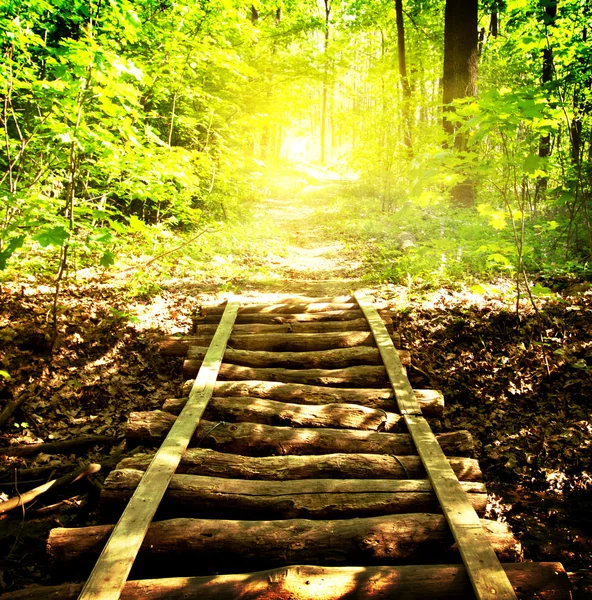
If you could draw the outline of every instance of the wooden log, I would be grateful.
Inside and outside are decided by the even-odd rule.
[[[224,363],[253,368],[322,369],[339,369],[358,366],[383,366],[378,350],[370,347],[362,346],[358,347],[308,352],[277,352],[251,351],[228,349],[224,357]],[[184,367],[188,373],[197,373],[207,349],[206,347],[189,346]],[[398,350],[402,364],[410,365],[410,353],[405,350]],[[195,375],[187,375],[187,379]]]
[[[365,319],[361,318],[347,321],[334,321],[300,322],[296,321],[282,324],[262,323],[250,323],[238,324],[234,326],[234,331],[241,334],[250,333],[281,333],[285,334],[294,333],[320,333],[344,331],[370,331],[369,325]],[[201,334],[213,334],[217,327],[217,323],[205,323],[203,317],[198,317],[193,320],[193,332]],[[393,334],[394,332],[391,316],[384,316],[383,319],[389,333]]]
[[[68,485],[85,477],[98,473],[102,468],[101,464],[95,463],[89,463],[81,467],[75,471],[58,478],[45,483],[31,490],[21,493],[14,497],[0,503],[0,515],[21,507],[33,501],[42,495]]]
[[[13,446],[5,448],[0,448],[0,455],[4,455],[24,457],[29,457],[34,456],[40,453],[49,454],[69,453],[81,447],[92,445],[114,445],[120,443],[122,439],[111,436],[99,435],[88,435],[52,442],[36,444],[30,444],[18,446]]]
[[[251,380],[274,381],[286,383],[299,383],[307,385],[324,385],[337,387],[342,386],[350,387],[369,388],[383,387],[387,381],[386,370],[381,366],[357,366],[340,369],[295,369],[273,368],[254,368],[224,363],[220,366],[219,375],[219,381],[229,380],[236,381]],[[183,376],[187,379],[193,378],[197,375],[202,361],[189,359],[184,361],[183,368]]]
[[[242,397],[214,397],[209,403],[203,417],[210,421],[243,422],[260,423],[268,425],[299,427],[329,427],[341,429],[358,429],[380,431],[390,431],[405,430],[401,415],[354,404],[337,403],[324,405],[301,405],[258,398]]]
[[[4,407],[0,414],[0,428],[2,428],[10,418],[15,411],[25,402],[30,398],[30,394],[21,394],[20,396],[18,395],[7,403]]]
[[[229,337],[228,348],[243,350],[284,351],[304,352],[361,346],[374,346],[374,338],[370,332],[358,331],[346,332],[328,332],[324,334],[304,333],[295,333],[288,335],[277,333],[244,334],[234,333]],[[212,339],[212,334],[179,337],[169,337],[162,341],[159,346],[161,353],[172,356],[185,356],[189,346],[209,346]]]
[[[274,352],[227,349],[224,356],[224,362],[236,365],[260,368],[276,367],[294,369],[319,368],[329,369],[346,368],[351,366],[368,365],[382,365],[380,354],[377,348],[362,346],[358,347],[306,352]],[[202,361],[206,351],[207,347],[189,346],[186,356],[188,360]]]
[[[460,565],[410,565],[363,567],[329,567],[297,565],[250,573],[194,577],[182,577],[128,581],[123,590],[120,600],[342,600],[349,598],[360,600],[380,600],[400,598],[407,600],[465,600],[471,597],[472,589],[464,567]],[[503,567],[520,600],[571,600],[570,584],[567,574],[560,563],[505,563]],[[3,600],[77,600],[83,584],[64,584],[59,586],[34,586],[15,592],[4,593]]]
[[[219,451],[250,456],[259,456],[293,454],[366,453],[404,455],[417,453],[408,434],[381,433],[368,431],[351,430],[278,427],[252,423],[213,423],[202,419],[193,437],[191,445],[214,449]],[[176,416],[160,411],[131,412],[127,423],[126,438],[129,445],[157,445],[163,440],[175,421]],[[438,435],[437,438],[445,453],[452,456],[471,456],[473,449],[473,439],[467,430]]]
[[[258,323],[265,324],[307,323],[323,322],[330,321],[350,321],[364,319],[363,311],[357,309],[355,310],[340,310],[310,313],[281,314],[277,313],[267,313],[239,314],[237,317],[237,324],[254,324]],[[208,324],[218,324],[221,315],[213,314],[211,315],[204,315],[194,318],[194,322],[198,322]]]
[[[239,516],[243,519],[287,519],[296,518],[319,519],[337,519],[417,512],[432,513],[441,513],[440,506],[428,480],[340,479],[316,479],[277,481],[259,481],[180,474],[175,474],[171,481],[157,513],[159,519],[175,517],[226,518]],[[141,470],[123,469],[111,472],[105,481],[101,496],[101,513],[103,522],[117,521],[144,474]],[[462,486],[476,512],[484,516],[488,497],[483,483],[464,482]]]
[[[310,313],[333,311],[355,311],[359,310],[359,306],[356,301],[344,302],[308,302],[285,302],[262,304],[245,304],[239,308],[239,315],[248,314],[287,314]],[[202,314],[207,315],[219,315],[224,312],[225,304],[218,305],[202,305]]]
[[[244,479],[268,480],[329,479],[335,478],[350,479],[424,479],[426,474],[419,457],[411,455],[345,454],[306,455],[302,456],[290,455],[262,457],[247,457],[201,448],[191,448],[186,451],[176,472],[180,474],[187,474]],[[482,474],[477,460],[463,457],[449,457],[449,462],[460,481],[482,481]],[[137,455],[124,459],[116,466],[120,469],[127,468],[145,470],[153,459],[154,453]]]
[[[214,395],[218,397],[231,396],[246,396],[263,398],[300,404],[324,404],[341,402],[359,404],[370,407],[395,412],[399,412],[392,388],[358,389],[336,388],[251,380],[252,381],[216,381]],[[437,390],[414,390],[424,416],[436,418],[442,418],[444,402],[443,394]],[[186,400],[182,398],[167,401],[169,412],[177,412],[176,405],[182,406]],[[182,395],[187,396],[194,380],[187,380],[182,387]]]
[[[452,537],[442,515],[421,513],[335,520],[311,520],[303,519],[265,520],[175,519],[153,522],[149,528],[136,560],[141,572],[164,576],[232,572],[292,564],[312,563],[322,565],[361,564],[440,563],[457,557]],[[108,525],[77,528],[55,528],[48,534],[47,551],[52,567],[61,569],[76,570],[77,576],[83,576],[99,554],[113,527]],[[521,546],[512,535],[506,523],[482,520],[483,530],[501,559],[506,561],[520,559]]]

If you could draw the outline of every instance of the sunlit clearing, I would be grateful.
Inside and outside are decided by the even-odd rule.
[[[297,162],[306,163],[314,161],[316,157],[312,153],[310,149],[314,147],[311,139],[304,136],[298,136],[296,137],[290,138],[283,142],[282,147],[282,155],[290,161]]]

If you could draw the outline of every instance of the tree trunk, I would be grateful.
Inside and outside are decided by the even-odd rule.
[[[278,352],[250,351],[227,349],[224,355],[224,360],[228,363],[245,367],[266,368],[309,369],[313,368],[334,369],[341,369],[354,366],[369,365],[383,365],[378,348],[364,346],[349,348],[307,352]],[[202,363],[208,348],[204,346],[190,346],[187,353],[187,360],[197,363]],[[409,361],[409,352],[400,350],[399,355],[402,360]]]
[[[85,447],[97,445],[114,445],[119,443],[123,440],[112,436],[98,435],[88,435],[52,442],[14,446],[4,448],[0,448],[0,455],[27,457],[35,456],[40,453],[49,454],[53,454],[70,453],[81,447]]]
[[[247,396],[308,405],[312,404],[351,403],[398,413],[398,407],[391,388],[359,389],[337,388],[296,384],[260,381],[248,381],[224,382],[216,381],[213,395],[222,397],[235,396]],[[414,390],[424,416],[439,418],[443,415],[444,400],[442,393],[437,390]],[[172,413],[179,412],[187,400],[187,398],[168,400],[165,404],[165,410]],[[194,382],[189,379],[183,386],[182,392],[187,397]]]
[[[417,454],[410,435],[351,430],[278,427],[260,424],[213,422],[202,420],[199,424],[190,445],[214,449],[218,451],[251,456],[320,454],[339,453]],[[129,445],[156,445],[161,443],[177,417],[161,411],[148,411],[146,412],[132,412],[128,420],[126,432]],[[459,431],[436,436],[445,454],[456,456],[471,456],[473,452],[473,440],[468,431]]]
[[[255,600],[342,600],[350,596],[358,600],[383,600],[387,598],[404,598],[408,600],[465,600],[473,596],[472,587],[464,567],[459,565],[442,565],[355,567],[327,567],[298,565],[251,573],[184,578],[149,579],[127,582],[121,594],[121,600]],[[502,566],[520,598],[537,598],[541,600],[571,600],[569,579],[560,563],[515,563]],[[35,586],[2,595],[3,600],[78,600],[83,583],[48,587]]]
[[[441,563],[445,560],[458,559],[452,536],[443,516],[434,514],[413,513],[354,519],[326,520],[293,519],[264,521],[201,519],[173,519],[151,523],[136,560],[141,572],[166,576],[245,571],[289,564],[307,564],[334,565],[345,564]],[[47,544],[48,555],[54,568],[76,570],[77,576],[84,576],[95,561],[112,530],[112,525],[76,528],[56,528],[51,531]],[[484,531],[501,560],[517,560],[521,553],[520,545],[512,535],[506,523],[482,520]]]
[[[337,387],[341,386],[365,388],[383,387],[388,384],[386,369],[381,366],[359,366],[340,369],[304,369],[256,368],[246,367],[223,363],[220,367],[218,380],[232,380],[236,381],[249,380],[276,381],[288,383],[298,383],[310,385],[325,385]],[[187,379],[196,377],[202,361],[186,360],[183,366],[183,376]]]
[[[499,34],[499,6],[496,0],[492,5],[491,9],[489,31],[489,35],[494,38],[497,38]]]
[[[455,100],[469,96],[476,96],[477,71],[478,65],[478,0],[446,0],[445,13],[443,90],[443,102],[444,106],[443,123],[444,131],[453,139],[454,147],[459,151],[466,151],[466,136],[458,131],[459,126],[446,117],[454,110],[448,105]],[[468,177],[465,181],[455,186],[452,191],[452,199],[457,206],[470,207],[474,205],[475,199],[475,190],[472,182]]]
[[[271,480],[324,479],[328,478],[359,479],[423,479],[427,477],[419,456],[402,455],[398,456],[375,454],[334,454],[295,456],[246,457],[202,448],[190,448],[185,452],[176,473],[244,479]],[[447,459],[460,481],[481,481],[482,476],[477,459],[452,457]],[[117,466],[120,470],[124,468],[146,470],[155,454],[134,455],[121,461]]]
[[[323,47],[324,67],[322,87],[322,101],[321,112],[320,135],[320,154],[319,161],[321,166],[324,166],[326,161],[326,129],[328,118],[328,98],[329,60],[327,55],[329,47],[330,37],[330,28],[331,0],[324,0],[324,28]]]
[[[554,67],[554,58],[553,49],[550,43],[542,50],[542,58],[541,81],[543,88],[548,88],[553,79]],[[543,3],[544,9],[544,23],[546,32],[550,28],[554,27],[557,16],[557,0],[548,0]],[[550,134],[546,133],[540,138],[538,154],[540,158],[548,158],[551,154],[552,139]],[[535,196],[537,200],[546,191],[548,182],[547,177],[541,177],[537,180]]]
[[[404,138],[404,142],[412,156],[413,151],[411,128],[412,130],[410,109],[411,95],[411,90],[407,72],[404,22],[402,0],[395,0],[395,7],[397,31],[398,59],[399,69],[399,73],[401,80],[403,101],[402,105],[403,121],[405,129]]]
[[[425,480],[401,480],[311,479],[291,481],[260,481],[212,477],[184,474],[175,474],[158,509],[158,518],[196,518],[287,519],[301,518],[312,519],[347,519],[385,515],[422,512],[429,513],[442,513],[441,508],[429,482]],[[119,518],[143,476],[143,471],[126,469],[111,472],[105,481],[101,496],[101,513],[104,521],[113,522]],[[481,517],[485,514],[487,495],[484,484],[471,482],[461,484],[474,509]]]

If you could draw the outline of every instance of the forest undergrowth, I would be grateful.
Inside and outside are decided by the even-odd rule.
[[[582,571],[590,567],[592,554],[592,513],[590,508],[592,444],[590,413],[592,352],[592,294],[586,281],[560,276],[543,280],[549,291],[537,298],[537,311],[523,298],[516,313],[512,277],[486,268],[479,277],[458,252],[428,245],[439,235],[450,245],[450,224],[438,219],[434,211],[412,220],[410,214],[372,214],[370,201],[363,206],[349,184],[302,179],[293,190],[293,183],[268,190],[265,198],[254,201],[248,214],[145,269],[82,272],[67,282],[60,295],[59,336],[52,350],[48,342],[49,317],[54,292],[48,281],[30,276],[3,282],[0,300],[0,408],[20,398],[24,401],[0,430],[0,447],[9,448],[70,439],[89,434],[108,437],[99,444],[59,453],[38,453],[30,457],[4,456],[0,470],[0,499],[5,500],[89,462],[104,463],[115,453],[126,453],[121,443],[128,412],[158,408],[166,398],[178,395],[182,359],[162,357],[154,349],[164,334],[188,332],[199,305],[238,294],[246,301],[300,295],[340,295],[362,287],[388,303],[413,360],[409,373],[413,386],[442,389],[447,403],[445,427],[471,430],[490,493],[489,514],[509,521],[524,546],[526,560],[561,560],[568,571]],[[45,538],[52,527],[92,524],[98,520],[98,496],[108,465],[99,472],[46,495],[23,508],[0,516],[0,591],[53,580],[45,560]],[[435,258],[430,269],[403,270],[422,243]],[[581,599],[590,592],[590,582],[581,582]]]

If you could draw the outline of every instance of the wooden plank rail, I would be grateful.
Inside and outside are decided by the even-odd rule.
[[[99,558],[80,595],[80,600],[118,600],[133,564],[156,511],[180,460],[190,441],[211,396],[228,339],[230,336],[239,306],[237,302],[229,302],[226,307],[218,330],[197,376],[186,405],[158,451],[105,545]]]
[[[506,523],[483,518],[488,496],[469,431],[449,431],[443,426],[444,396],[437,390],[412,390],[402,363],[411,361],[408,351],[394,349],[401,344],[388,311],[379,312],[362,294],[335,298],[280,298],[273,302],[240,305],[236,302],[202,306],[202,315],[193,319],[196,335],[164,339],[159,349],[165,354],[185,358],[182,397],[165,400],[163,409],[130,413],[125,434],[128,447],[143,446],[142,452],[122,460],[106,479],[100,502],[102,524],[52,529],[47,544],[48,561],[58,576],[88,577],[87,582],[35,587],[1,596],[3,600],[181,600],[324,600],[396,598],[426,600],[475,597],[481,600],[571,599],[568,577],[559,563],[521,563],[521,546]]]
[[[363,294],[357,292],[355,296],[369,323],[380,351],[397,399],[400,412],[404,417],[426,471],[442,508],[448,524],[456,541],[476,597],[481,600],[511,600],[516,598],[512,585],[504,571],[490,542],[484,534],[482,525],[444,454],[441,447],[422,414],[408,379],[404,371],[393,343],[376,310]]]

